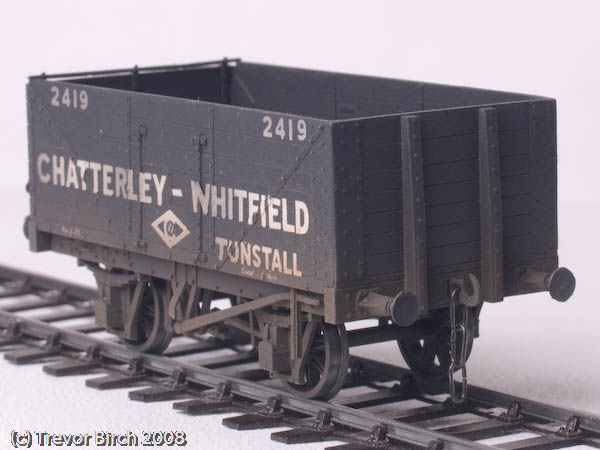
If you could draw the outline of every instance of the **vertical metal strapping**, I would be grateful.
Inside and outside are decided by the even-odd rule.
[[[128,137],[128,141],[129,161],[130,167],[133,171],[133,137],[136,132],[133,127],[132,116],[132,106],[131,97],[126,95],[127,105],[127,112],[128,128],[129,132]],[[133,239],[133,209],[129,200],[127,203],[127,207],[129,215],[128,233]]]
[[[338,119],[338,112],[339,108],[338,101],[338,88],[337,86],[338,82],[338,78],[337,74],[332,74],[331,76],[333,80],[333,119],[336,120]]]
[[[132,179],[135,180],[139,179],[140,172],[142,169],[142,154],[143,140],[147,133],[146,126],[142,123],[134,123],[133,116],[133,110],[135,104],[130,96],[128,96],[128,118],[131,131],[129,141],[129,146],[130,168],[132,172]],[[129,202],[128,203],[128,208],[130,212],[130,232],[133,239],[133,245],[139,249],[145,248],[145,243],[143,242],[142,227],[143,222],[142,209],[142,202]],[[135,189],[132,183],[129,183],[129,189],[133,190]]]
[[[366,215],[365,210],[366,194],[365,183],[366,171],[365,162],[366,156],[365,154],[366,150],[363,145],[362,140],[361,122],[355,122],[355,131],[356,135],[355,140],[356,149],[358,160],[359,177],[357,185],[357,194],[358,206],[360,211],[358,232],[360,237],[358,242],[360,253],[360,258],[358,261],[359,272],[358,270],[358,277],[362,279],[366,278],[368,270],[367,262],[366,225],[365,227]]]
[[[142,171],[143,151],[143,140],[146,135],[147,131],[146,126],[140,123],[138,130],[138,150],[137,157],[135,160],[136,165],[136,169],[134,169],[134,178],[139,180],[140,172]],[[143,242],[142,244],[143,236],[143,205],[141,201],[137,201],[137,218],[138,222],[137,227],[137,233],[138,247],[143,248]],[[140,194],[138,191],[138,197]]]
[[[297,299],[297,293],[296,289],[290,289],[290,359],[295,362],[301,356],[301,351],[302,315],[300,308],[300,304]]]
[[[210,157],[210,162],[209,166],[210,170],[210,180],[211,186],[215,186],[215,147],[214,140],[215,136],[214,129],[214,109],[211,107],[209,110],[209,117],[210,123],[208,149]],[[211,225],[210,236],[210,248],[214,250],[215,246],[216,221],[216,217],[212,217],[210,220]]]
[[[230,86],[231,86],[229,74],[228,69],[229,68],[228,64],[229,62],[227,58],[224,58],[221,63],[220,70],[221,95],[221,103],[227,104],[231,104]]]
[[[418,116],[401,116],[402,182],[403,226],[404,280],[404,291],[416,295],[419,305],[419,312],[424,315],[428,310],[427,247],[427,234],[423,171],[423,164],[420,120]]]
[[[36,213],[36,200],[38,180],[34,169],[35,163],[34,131],[34,98],[32,90],[31,81],[27,86],[26,91],[27,101],[28,131],[28,143],[29,165],[29,181],[27,185],[27,189],[30,196],[30,212],[31,216],[35,221]]]
[[[197,181],[201,186],[202,184],[203,156],[204,152],[203,140],[207,139],[201,132],[196,136],[195,143],[196,159]],[[203,214],[197,214],[197,231],[196,262],[205,262],[205,256],[203,253]]]
[[[498,127],[496,109],[491,107],[478,109],[479,182],[480,208],[481,273],[481,292],[482,300],[490,302],[497,302],[502,301],[504,296],[503,245],[503,212],[501,182],[501,170],[499,150]]]
[[[135,92],[140,91],[140,82],[139,69],[137,65],[136,64],[132,70],[130,87],[131,85],[131,91]]]

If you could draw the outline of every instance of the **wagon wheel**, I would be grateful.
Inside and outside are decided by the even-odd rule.
[[[144,280],[139,282],[144,284],[141,296],[141,302],[138,314],[135,319],[137,323],[137,338],[133,340],[126,340],[127,346],[139,352],[143,352],[160,354],[167,348],[173,336],[172,332],[168,332],[165,328],[165,298],[167,295],[167,288],[161,282]]]
[[[344,325],[335,325],[320,323],[315,330],[312,343],[304,365],[306,383],[302,384],[297,384],[289,382],[284,382],[289,390],[303,397],[308,398],[331,399],[338,393],[345,381],[348,369],[348,340]]]
[[[438,383],[447,380],[449,367],[451,363],[450,348],[450,336],[451,332],[449,316],[449,311],[446,309],[434,315],[435,326],[436,330],[434,334],[404,338],[397,341],[403,358],[415,376],[426,381]],[[467,331],[467,348],[466,359],[468,359],[472,349],[475,332],[475,321],[472,310],[468,309],[469,317]],[[457,317],[462,317],[462,308],[457,308]]]

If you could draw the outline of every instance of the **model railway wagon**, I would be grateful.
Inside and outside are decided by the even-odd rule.
[[[28,103],[31,213],[25,227],[32,251],[51,250],[72,255],[94,272],[100,291],[95,306],[96,321],[140,351],[162,352],[174,334],[212,333],[226,339],[242,331],[258,350],[260,365],[304,397],[333,397],[347,376],[348,346],[397,339],[405,360],[417,375],[437,379],[463,366],[475,335],[482,302],[500,302],[506,296],[546,290],[560,302],[571,296],[576,282],[568,269],[558,268],[556,188],[556,101],[535,96],[415,82],[294,69],[226,60],[199,64],[31,77],[27,89]],[[344,323],[369,318],[379,318],[379,325],[346,333]],[[231,307],[216,309],[212,300],[228,297]]]

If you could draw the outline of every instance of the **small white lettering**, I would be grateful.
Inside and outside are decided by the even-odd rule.
[[[218,247],[218,257],[220,261],[228,261],[242,266],[242,274],[259,276],[261,272],[255,273],[253,268],[258,268],[263,267],[270,272],[276,272],[297,277],[302,277],[302,271],[298,270],[298,256],[296,252],[249,243],[244,241],[240,242],[216,236],[215,243]],[[267,276],[275,276],[272,274],[267,274]],[[291,268],[289,265],[291,260]]]

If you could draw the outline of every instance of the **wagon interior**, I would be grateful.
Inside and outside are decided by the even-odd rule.
[[[173,69],[136,69],[114,74],[103,74],[69,80],[82,84],[168,96],[299,115],[329,120],[340,120],[399,113],[528,100],[538,98],[534,96],[497,91],[393,79],[270,66],[239,61],[186,66]]]

